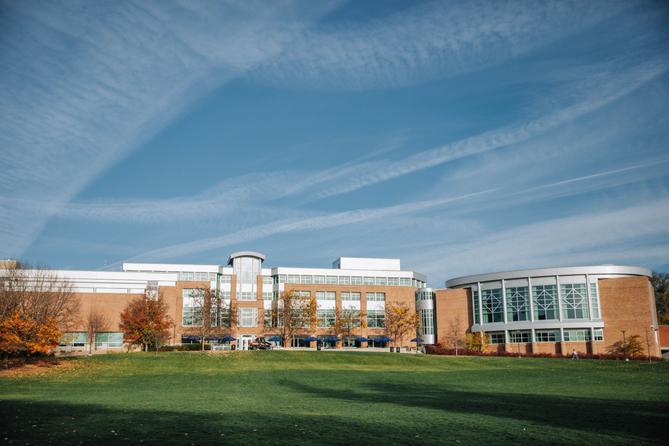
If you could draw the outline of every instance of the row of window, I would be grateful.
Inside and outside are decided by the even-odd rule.
[[[420,321],[421,322],[420,329],[420,335],[434,335],[434,318],[433,309],[424,309],[419,311]]]
[[[534,320],[558,320],[560,306],[562,310],[561,319],[565,320],[576,319],[590,319],[597,320],[601,317],[596,283],[591,283],[589,297],[586,284],[560,284],[560,305],[558,305],[558,289],[556,285],[538,285],[532,286],[532,302],[534,309]],[[504,322],[504,301],[502,287],[493,289],[482,290],[480,303],[482,315],[479,311],[479,299],[478,290],[472,289],[472,298],[474,321],[478,324],[481,320],[485,323]],[[529,287],[506,287],[506,312],[507,322],[531,320],[530,315],[531,308],[530,301]]]
[[[123,347],[123,332],[100,332],[94,334],[94,345],[96,349],[103,348],[118,348]],[[74,347],[83,347],[87,346],[89,341],[87,332],[67,332],[61,337],[60,346],[65,347],[69,346]]]
[[[281,283],[296,284],[323,284],[346,285],[364,285],[387,286],[412,286],[418,288],[424,288],[426,284],[422,281],[410,278],[386,277],[337,276],[311,275],[277,275],[275,276],[262,276],[263,284],[277,284]],[[178,280],[183,281],[215,281],[218,273],[198,272],[178,272]],[[220,275],[220,283],[231,283],[232,275]]]
[[[317,326],[320,328],[327,328],[335,326],[336,322],[336,313],[334,309],[317,309]],[[384,310],[368,310],[366,318],[366,323],[368,328],[385,328],[385,314]],[[352,321],[351,328],[356,328],[361,326],[362,318],[359,310],[351,309],[346,309],[343,315],[346,321]],[[264,327],[277,327],[282,326],[282,320],[276,318],[276,314],[271,310],[266,309],[264,312]],[[240,312],[240,326],[249,327],[257,326],[255,324],[251,325],[242,325]],[[308,326],[308,321],[304,321],[304,327]],[[251,323],[251,316],[249,311],[249,323]],[[256,310],[254,309],[239,309],[241,310]]]
[[[592,330],[588,328],[581,328],[577,329],[563,329],[564,336],[562,337],[559,329],[539,330],[535,330],[534,335],[534,342],[532,339],[532,330],[527,330],[509,331],[509,343],[550,342],[560,342],[561,339],[567,342],[582,342],[594,340],[599,341],[603,341],[603,329],[599,328]],[[506,337],[504,332],[488,332],[490,344],[502,344],[506,343]]]
[[[361,301],[361,292],[341,292],[341,301]],[[336,300],[336,292],[328,291],[317,291],[316,296],[317,300]],[[237,300],[248,301],[253,301],[257,300],[257,293],[253,292],[237,292]],[[385,301],[385,293],[366,293],[366,297],[368,301]],[[263,300],[277,300],[279,295],[277,291],[273,292],[263,292],[262,295]],[[224,291],[219,293],[222,300],[231,300],[231,291]],[[293,291],[301,297],[310,297],[311,293],[308,291]],[[183,298],[190,297],[193,289],[183,289]]]
[[[409,278],[385,277],[340,276],[305,275],[278,275],[274,276],[274,283],[303,284],[321,284],[344,285],[364,285],[387,286],[411,286],[421,288],[425,288],[425,282],[415,279]]]

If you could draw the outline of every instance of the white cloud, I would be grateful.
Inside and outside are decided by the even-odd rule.
[[[480,0],[463,2],[431,2],[377,20],[372,23],[324,26],[308,33],[277,58],[269,60],[252,71],[251,77],[273,84],[285,84],[302,88],[306,86],[353,89],[401,86],[431,79],[448,77],[502,62],[599,23],[637,4],[629,1],[537,1],[519,0],[490,2]]]
[[[333,7],[333,3],[301,4],[293,2],[229,2],[218,4],[207,2],[105,2],[92,3],[74,1],[65,4],[13,2],[4,5],[0,21],[3,37],[0,48],[0,58],[3,68],[0,104],[4,117],[0,122],[0,207],[0,256],[19,256],[41,229],[47,220],[94,178],[148,138],[185,109],[205,92],[276,54],[306,27]],[[38,209],[30,203],[45,202],[49,205]]]

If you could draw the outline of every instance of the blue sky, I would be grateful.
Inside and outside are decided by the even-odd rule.
[[[498,1],[438,2],[355,1],[290,2],[32,2],[2,2],[0,21],[0,255],[67,269],[115,269],[124,261],[224,263],[232,250],[249,249],[267,253],[269,266],[327,266],[338,256],[400,257],[404,267],[426,273],[433,286],[458,275],[516,268],[608,263],[636,264],[669,271],[669,9],[665,2],[625,1]]]

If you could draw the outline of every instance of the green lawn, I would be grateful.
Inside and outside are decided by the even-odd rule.
[[[422,444],[449,443],[458,444],[543,443],[618,444],[665,443],[669,426],[669,363],[500,358],[461,358],[368,353],[260,351],[215,355],[197,353],[121,354],[75,359],[73,366],[47,372],[43,376],[0,377],[0,444],[250,444]]]

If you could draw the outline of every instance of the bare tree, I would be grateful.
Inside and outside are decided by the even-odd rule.
[[[88,313],[86,320],[89,348],[89,354],[92,354],[97,339],[97,334],[109,329],[109,323],[107,318],[104,313],[95,308],[91,308]]]
[[[285,348],[289,346],[292,339],[296,334],[313,330],[317,324],[317,302],[315,298],[310,295],[303,295],[295,291],[281,293],[274,310],[276,316],[277,324],[281,329],[284,344]]]
[[[455,350],[455,354],[457,357],[459,349],[465,345],[465,339],[463,335],[462,322],[459,316],[456,316],[453,320],[449,322],[446,338],[447,345],[451,348]]]
[[[393,341],[395,347],[402,345],[404,337],[410,332],[415,332],[420,322],[418,314],[404,303],[391,303],[386,305],[385,312],[385,323],[386,329]]]
[[[0,270],[0,320],[17,311],[21,314],[40,323],[44,323],[48,320],[54,320],[60,330],[64,331],[74,326],[77,321],[79,312],[79,302],[74,296],[71,283],[63,278],[59,277],[56,272],[41,267],[33,268],[18,262],[11,267]]]

